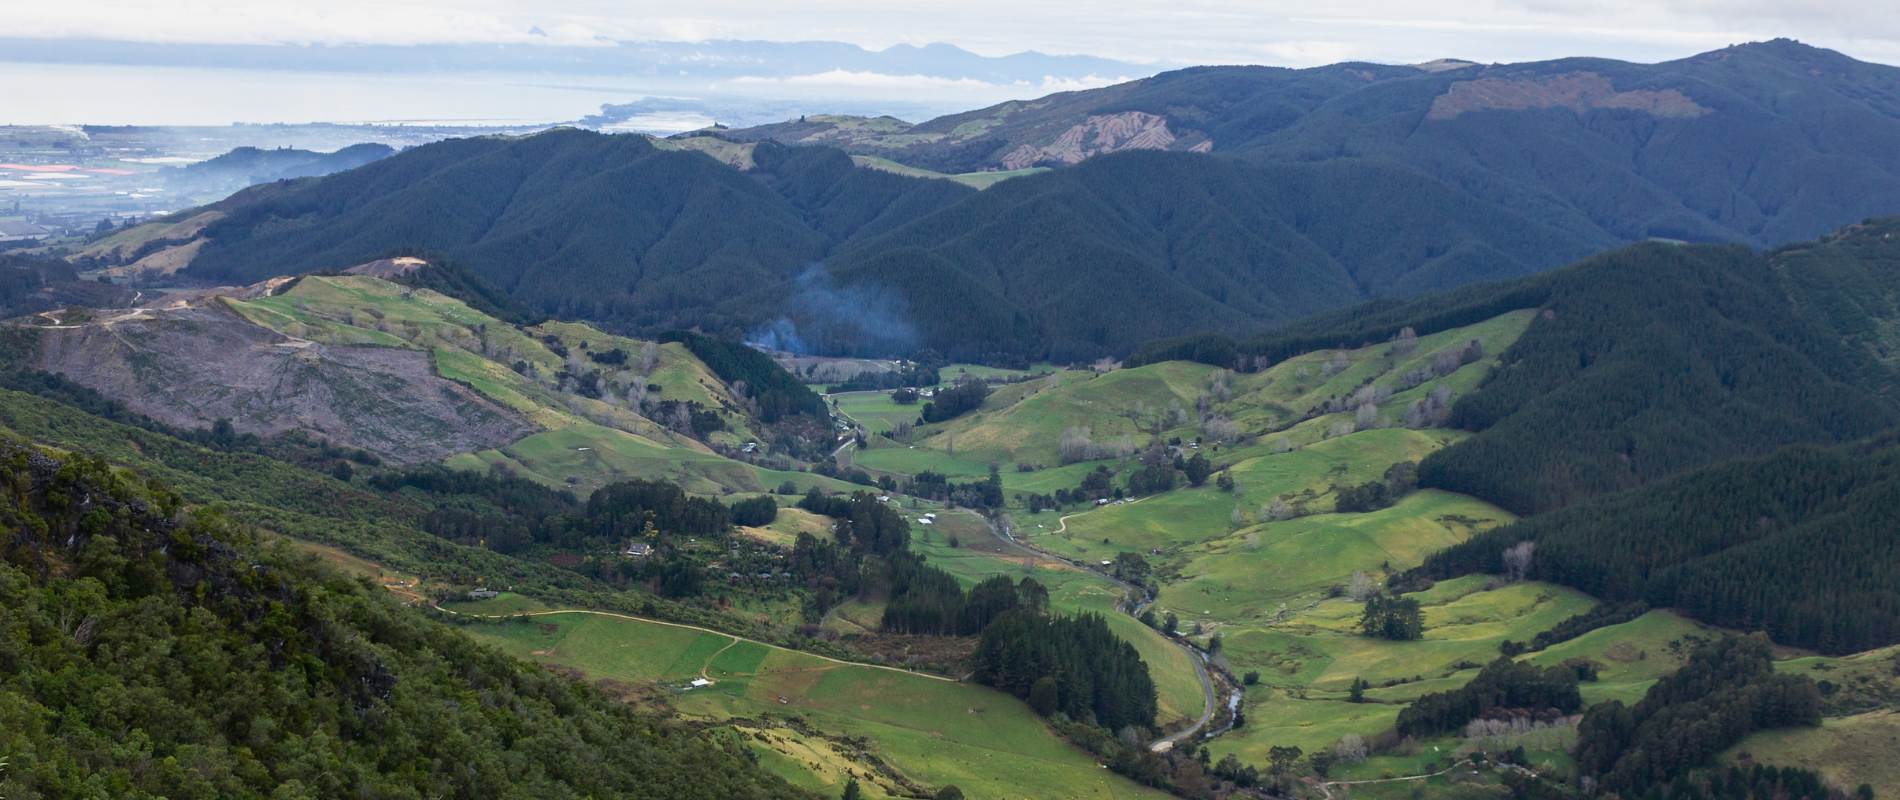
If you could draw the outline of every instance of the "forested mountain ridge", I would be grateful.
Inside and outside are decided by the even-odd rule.
[[[734,141],[691,146],[575,131],[433,143],[333,177],[256,186],[210,207],[209,223],[189,241],[163,242],[188,279],[245,283],[281,273],[336,269],[401,252],[450,257],[534,313],[591,320],[627,333],[685,328],[831,354],[898,355],[929,349],[961,359],[1081,359],[1124,354],[1148,339],[1194,331],[1257,332],[1329,309],[1542,271],[1621,244],[1653,238],[1776,246],[1900,207],[1900,71],[1783,40],[1648,66],[1590,58],[1485,67],[1453,63],[1421,68],[1344,64],[1310,70],[1200,67],[1105,89],[1051,96],[921,125],[893,152],[847,138],[720,132]],[[992,135],[1011,148],[1127,136],[1130,144],[1052,172],[1009,179],[986,191],[855,166],[831,144],[945,169],[983,167],[965,156]],[[1129,114],[1196,126],[1161,147],[1113,121]],[[770,138],[827,145],[786,148]]]
[[[767,336],[787,347],[838,353],[894,354],[929,348],[956,358],[1092,358],[1186,329],[1250,330],[1384,294],[1402,294],[1536,271],[1615,243],[1597,233],[1553,227],[1506,209],[1474,203],[1441,182],[1389,165],[1349,162],[1258,166],[1185,154],[1133,153],[1012,181],[980,193],[947,181],[910,178],[856,166],[839,150],[759,145],[744,173],[699,153],[656,148],[640,138],[558,131],[517,139],[458,140],[425,146],[329,178],[256,186],[212,207],[189,242],[166,242],[189,264],[179,275],[211,282],[250,282],[286,273],[334,270],[399,253],[447,257],[505,292],[530,313],[591,320],[629,333],[694,328],[732,338]]]
[[[705,735],[647,716],[582,685],[510,659],[399,606],[384,590],[314,565],[211,511],[188,509],[172,491],[83,456],[56,458],[8,439],[0,447],[8,491],[0,502],[8,538],[0,546],[0,614],[8,655],[0,686],[8,723],[0,728],[0,750],[9,755],[0,787],[7,797],[120,796],[312,797],[350,795],[533,797],[788,797],[802,794]]]
[[[1072,163],[1112,152],[1145,149],[1210,152],[1281,164],[1366,158],[1434,176],[1485,202],[1518,208],[1551,224],[1589,227],[1625,242],[1653,236],[1697,241],[1726,240],[1770,245],[1807,238],[1857,218],[1900,210],[1893,142],[1900,136],[1900,71],[1785,39],[1740,45],[1668,62],[1645,65],[1592,57],[1489,66],[1449,60],[1413,66],[1346,63],[1300,70],[1247,66],[1193,67],[1114,86],[1007,103],[911,125],[803,121],[729,132],[733,138],[823,144],[948,172]]]

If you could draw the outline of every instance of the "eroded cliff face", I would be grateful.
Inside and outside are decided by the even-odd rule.
[[[182,427],[207,427],[219,419],[231,419],[239,432],[269,435],[302,428],[338,445],[365,449],[394,464],[421,462],[507,444],[538,430],[518,415],[436,374],[428,351],[384,347],[334,346],[282,335],[244,319],[215,296],[162,307],[101,312],[97,318],[75,323],[47,314],[30,321],[39,338],[35,367],[67,377],[154,419]]]
[[[1557,108],[1565,108],[1579,113],[1595,109],[1621,109],[1637,111],[1661,118],[1694,118],[1712,112],[1676,89],[1617,91],[1608,78],[1594,72],[1574,72],[1544,78],[1485,78],[1456,82],[1434,100],[1426,118],[1434,120],[1452,119],[1469,112],[1492,110],[1512,111]]]
[[[1160,150],[1173,149],[1181,139],[1169,127],[1167,120],[1161,116],[1139,111],[1129,111],[1112,114],[1091,116],[1064,131],[1052,141],[1043,145],[1023,144],[1012,150],[1000,160],[1004,169],[1019,169],[1039,165],[1076,163],[1093,156],[1122,151],[1147,149]],[[1211,140],[1202,139],[1187,149],[1202,153],[1212,148]]]

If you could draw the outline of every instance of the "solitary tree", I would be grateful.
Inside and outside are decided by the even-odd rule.
[[[1368,753],[1368,747],[1360,734],[1348,733],[1336,744],[1334,751],[1339,760],[1349,762],[1356,762],[1364,760]]]
[[[1508,579],[1515,581],[1523,580],[1527,575],[1531,565],[1536,543],[1529,541],[1523,541],[1505,550],[1502,555],[1502,559]]]

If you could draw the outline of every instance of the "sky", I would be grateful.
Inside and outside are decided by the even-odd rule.
[[[529,3],[492,0],[127,0],[13,0],[7,4],[7,35],[34,38],[99,38],[168,42],[269,43],[366,43],[537,42],[586,45],[606,40],[834,40],[878,48],[900,43],[948,42],[988,56],[1025,50],[1086,54],[1153,64],[1253,63],[1306,67],[1352,59],[1404,64],[1447,56],[1493,63],[1586,54],[1655,62],[1746,41],[1788,36],[1867,60],[1900,64],[1900,18],[1890,3],[1867,0],[1450,0],[1434,3],[1387,0],[1344,0],[1325,4],[1276,0],[1171,0],[1163,2],[992,0],[809,0],[789,3],[782,0],[538,0]]]
[[[578,120],[610,104],[688,99],[699,105],[636,114],[625,129],[664,134],[721,122],[746,126],[811,113],[890,114],[915,121],[1010,100],[1105,85],[1197,63],[1307,67],[1353,60],[1400,64],[1452,57],[1493,64],[1585,55],[1654,63],[1746,42],[1787,36],[1867,61],[1900,65],[1900,17],[1888,2],[1866,0],[1344,0],[1322,3],[1275,0],[956,0],[535,0],[0,0],[0,84],[12,87],[0,109],[0,124],[69,123],[219,125],[231,122],[440,121],[545,124]],[[1012,75],[1005,79],[844,69],[770,55],[771,47],[712,48],[640,73],[595,74],[584,81],[499,63],[495,74],[465,74],[458,69],[376,75],[284,72],[223,62],[200,44],[281,45],[272,55],[311,45],[520,44],[573,48],[613,47],[615,42],[706,42],[710,40],[847,43],[874,50],[900,44],[948,43],[988,57],[1032,51],[1116,60],[1102,71]],[[157,43],[186,61],[102,64],[100,52],[123,53],[121,42]],[[60,59],[39,61],[17,42],[34,39]],[[573,51],[553,50],[564,64]],[[714,76],[709,58],[727,69]]]

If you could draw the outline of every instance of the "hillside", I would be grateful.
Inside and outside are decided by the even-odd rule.
[[[406,287],[389,279],[450,275],[418,259],[365,264],[347,274],[274,280],[248,287],[177,296],[132,310],[68,311],[16,322],[8,333],[17,345],[10,367],[54,373],[154,420],[184,429],[203,429],[227,419],[235,433],[269,437],[295,431],[399,465],[442,460],[470,469],[499,464],[543,483],[595,488],[621,477],[668,475],[700,491],[757,491],[789,479],[802,486],[825,479],[783,471],[831,446],[818,398],[785,376],[790,389],[772,383],[773,366],[724,378],[684,344],[622,339],[578,323],[511,324],[432,290]],[[754,453],[761,466],[733,460],[746,441],[771,442]]]
[[[1776,641],[1840,655],[1900,642],[1900,577],[1891,569],[1900,559],[1900,448],[1889,435],[1882,440],[1830,449],[1800,446],[1762,458],[1725,463],[1628,492],[1609,495],[1495,530],[1431,556],[1420,574],[1442,578],[1473,572],[1505,572],[1501,554],[1521,541],[1536,544],[1529,575],[1578,588],[1611,602],[1643,601],[1654,607],[1672,607],[1711,623],[1743,630],[1766,630]]]
[[[1243,356],[1279,360],[1322,343],[1386,341],[1408,326],[1422,335],[1516,309],[1539,309],[1527,332],[1500,355],[1504,367],[1453,406],[1449,423],[1476,434],[1422,462],[1419,475],[1426,485],[1477,495],[1519,513],[1539,512],[1735,457],[1757,455],[1797,442],[1839,443],[1865,437],[1900,423],[1894,368],[1900,289],[1900,217],[1852,226],[1821,240],[1760,254],[1736,247],[1645,244],[1619,250],[1532,278],[1481,285],[1403,303],[1385,303],[1311,319],[1272,335],[1241,342],[1204,338],[1157,344],[1135,361],[1192,356],[1226,365]]]
[[[0,455],[11,490],[0,501],[0,516],[12,533],[0,554],[0,629],[6,630],[7,669],[0,673],[0,696],[13,722],[0,728],[0,748],[9,755],[0,788],[9,797],[108,794],[119,797],[421,795],[453,792],[492,797],[604,796],[667,798],[787,797],[800,793],[706,735],[640,713],[591,689],[507,658],[398,605],[391,595],[260,540],[255,533],[207,510],[186,511],[178,494],[85,457],[56,458],[7,440]]]
[[[837,150],[764,146],[750,150],[751,169],[742,172],[703,154],[632,138],[560,131],[518,139],[459,140],[424,146],[328,179],[256,187],[203,211],[183,213],[112,249],[93,248],[90,263],[119,276],[140,262],[164,265],[154,273],[218,282],[251,282],[277,274],[332,270],[399,253],[440,255],[461,265],[534,314],[592,320],[612,330],[647,335],[677,327],[760,338],[785,349],[882,355],[932,349],[954,358],[1092,358],[1187,329],[1250,330],[1378,295],[1401,294],[1532,272],[1615,243],[1597,232],[1556,227],[1506,209],[1475,203],[1440,183],[1401,168],[1352,162],[1251,166],[1187,155],[1132,154],[1005,181],[979,193],[945,180],[912,178],[858,166]]]
[[[1618,245],[1653,239],[1781,246],[1900,206],[1900,71],[1781,40],[1647,66],[1591,58],[1496,66],[1382,67],[1351,63],[1307,70],[1210,66],[912,124],[818,116],[777,127],[657,140],[562,130],[528,137],[455,140],[427,145],[327,178],[262,185],[86,250],[83,263],[112,275],[248,283],[276,274],[331,270],[399,253],[440,255],[463,265],[531,313],[591,321],[636,336],[685,327],[822,354],[892,356],[931,350],[959,360],[1083,360],[1125,354],[1147,340],[1198,331],[1258,332],[1327,310],[1542,271]]]
[[[641,138],[561,130],[528,137],[453,140],[425,146],[328,179],[256,187],[215,206],[225,216],[203,229],[204,244],[184,274],[221,282],[252,282],[278,274],[342,268],[406,250],[448,256],[539,314],[604,321],[622,329],[651,332],[692,326],[737,336],[782,314],[795,282],[842,240],[880,230],[952,202],[972,190],[944,181],[910,179],[881,171],[856,169],[842,153],[771,148],[754,152],[755,171],[744,174],[696,152],[657,148]]]
[[[160,178],[172,192],[204,201],[214,200],[254,184],[305,177],[326,175],[357,167],[394,154],[395,149],[383,144],[366,143],[349,146],[329,153],[291,148],[262,149],[254,147],[240,147],[208,160],[164,170]]]
[[[823,117],[729,132],[731,138],[825,145],[943,172],[1069,165],[1087,158],[1132,150],[1215,152],[1273,164],[1360,159],[1415,170],[1447,184],[1477,202],[1515,209],[1555,227],[1586,229],[1625,242],[1650,237],[1773,245],[1808,238],[1862,217],[1900,210],[1894,142],[1900,137],[1900,70],[1786,40],[1740,45],[1671,62],[1640,64],[1589,58],[1485,66],[1453,60],[1407,67],[1349,63],[1299,70],[1244,66],[1189,68],[1119,85],[1002,104],[920,123]]]

